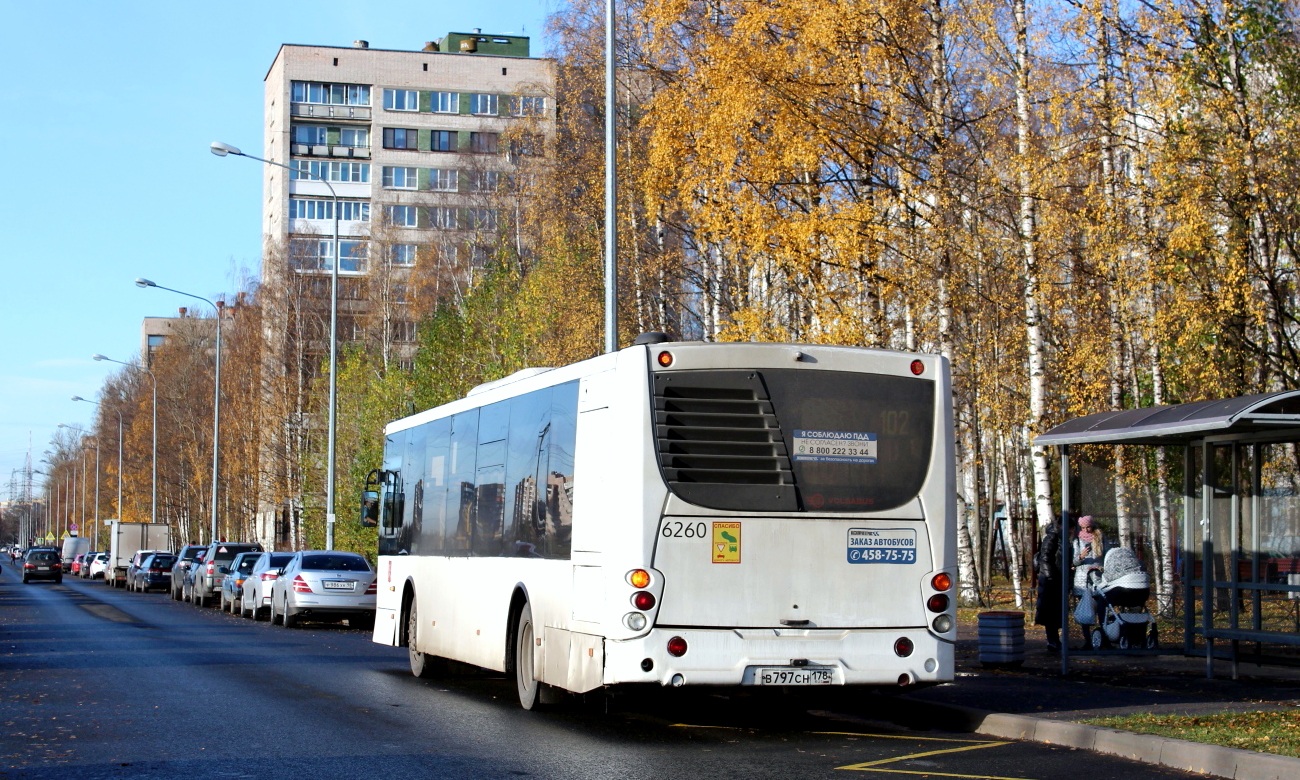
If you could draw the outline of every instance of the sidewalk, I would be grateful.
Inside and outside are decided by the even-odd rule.
[[[959,627],[955,683],[917,691],[897,699],[907,703],[907,717],[992,736],[1041,742],[1112,754],[1176,769],[1221,777],[1257,780],[1300,777],[1300,759],[1095,727],[1079,721],[1109,716],[1147,713],[1188,715],[1300,707],[1300,668],[1260,666],[1244,661],[1238,664],[1238,679],[1232,680],[1229,662],[1216,661],[1214,679],[1207,679],[1205,658],[1182,656],[1181,645],[1150,654],[1070,652],[1068,677],[1062,677],[1060,657],[1047,652],[1041,627],[1026,626],[1025,661],[1019,667],[991,668],[980,662],[976,625]]]

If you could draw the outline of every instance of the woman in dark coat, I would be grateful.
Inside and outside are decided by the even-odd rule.
[[[1044,626],[1049,652],[1060,652],[1060,629],[1062,622],[1061,602],[1062,588],[1064,578],[1061,571],[1061,539],[1059,525],[1054,521],[1048,526],[1042,540],[1039,551],[1035,559],[1035,566],[1037,577],[1037,599],[1035,624]]]

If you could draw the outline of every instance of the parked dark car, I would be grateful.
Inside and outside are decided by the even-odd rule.
[[[259,551],[249,551],[237,554],[227,568],[227,572],[222,579],[220,593],[220,601],[219,606],[222,612],[239,613],[243,590],[244,582],[263,553]]]
[[[207,607],[212,598],[220,594],[222,580],[235,556],[244,552],[263,552],[262,545],[255,543],[223,542],[211,543],[202,555],[202,562],[191,566],[186,574],[189,600],[198,607]]]
[[[22,569],[22,580],[24,584],[37,579],[51,580],[61,584],[63,575],[63,565],[60,552],[52,548],[31,548],[24,554]]]
[[[148,558],[157,553],[166,553],[171,551],[161,550],[138,550],[133,555],[129,563],[126,571],[125,586],[128,589],[134,589],[134,584],[137,580],[139,571],[144,561]]]
[[[193,564],[207,549],[208,545],[192,544],[187,544],[180,551],[172,572],[171,582],[169,588],[171,597],[176,600],[188,599],[188,594],[185,589],[188,571]]]
[[[175,554],[168,552],[156,552],[146,557],[135,573],[133,580],[128,580],[128,587],[142,593],[147,592],[152,589],[169,590],[172,577],[172,570],[178,558]]]

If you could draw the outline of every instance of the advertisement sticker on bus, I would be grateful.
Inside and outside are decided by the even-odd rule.
[[[803,462],[843,463],[850,464],[873,464],[877,462],[877,451],[878,437],[877,433],[798,429],[793,432],[793,460]]]
[[[737,564],[741,562],[740,552],[741,522],[712,522],[713,543],[712,562],[716,564]]]
[[[910,564],[916,562],[916,531],[912,529],[879,529],[851,528],[848,532],[847,559],[850,564]]]

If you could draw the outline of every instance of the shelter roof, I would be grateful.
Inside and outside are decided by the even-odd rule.
[[[1232,398],[1091,414],[1064,422],[1034,439],[1035,445],[1114,444],[1179,445],[1209,436],[1233,433],[1255,434],[1294,428],[1300,440],[1300,389]]]

